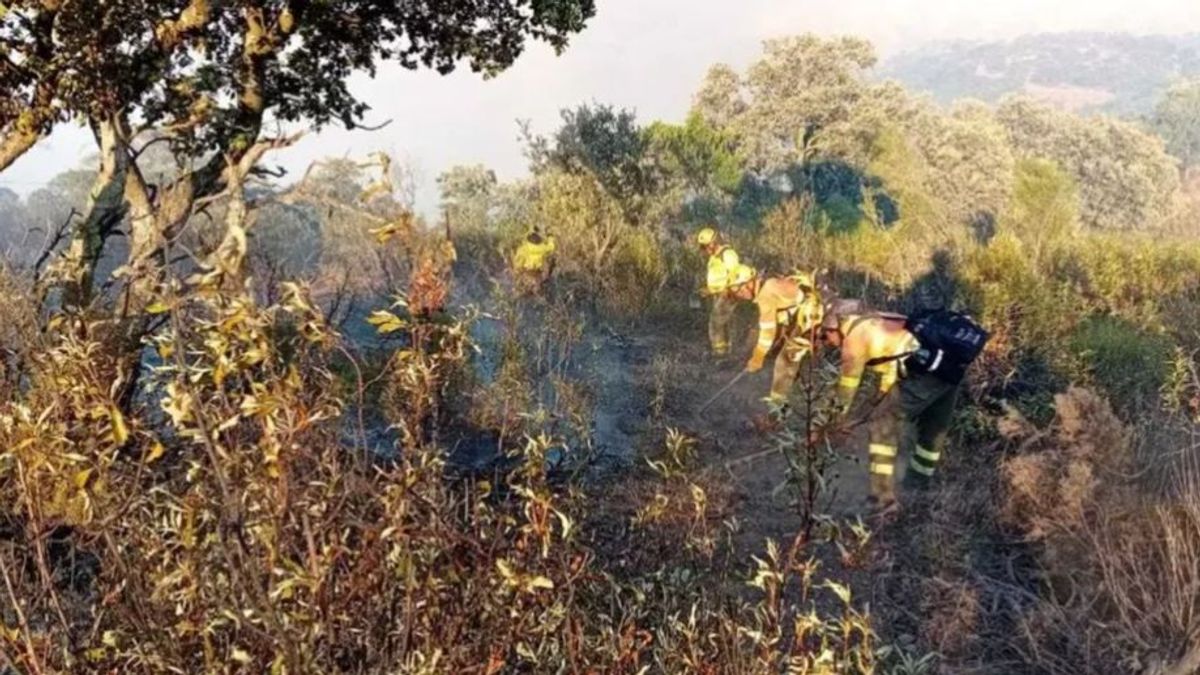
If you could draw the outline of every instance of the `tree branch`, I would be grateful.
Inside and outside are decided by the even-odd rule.
[[[0,137],[0,173],[5,170],[30,149],[41,139],[43,134],[34,126],[21,128],[25,125],[18,124],[9,132]]]

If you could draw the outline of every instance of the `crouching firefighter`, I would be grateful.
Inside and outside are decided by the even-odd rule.
[[[990,336],[966,315],[946,310],[927,311],[909,316],[863,312],[853,307],[835,305],[825,316],[822,325],[824,342],[841,350],[841,366],[838,387],[839,417],[844,421],[851,408],[865,371],[870,370],[879,375],[879,389],[868,416],[871,499],[879,509],[890,510],[895,506],[894,475],[906,423],[916,426],[916,442],[905,477],[906,486],[923,488],[934,475],[942,456],[943,446],[966,369],[981,352]]]
[[[787,277],[775,277],[766,279],[756,276],[733,292],[735,298],[754,302],[759,313],[758,338],[745,370],[751,373],[761,370],[765,360],[773,351],[775,355],[771,386],[767,402],[776,409],[784,408],[805,357],[811,354],[815,332],[821,324],[823,307],[813,274],[798,273]]]

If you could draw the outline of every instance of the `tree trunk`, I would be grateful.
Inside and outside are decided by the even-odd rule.
[[[125,180],[130,160],[119,123],[111,119],[96,122],[94,129],[100,154],[100,165],[91,190],[83,217],[75,227],[66,258],[66,292],[64,298],[65,306],[78,308],[84,307],[91,301],[94,288],[95,268],[101,256],[105,240],[123,218],[126,209]]]

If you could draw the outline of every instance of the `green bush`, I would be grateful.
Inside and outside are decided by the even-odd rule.
[[[1052,282],[1034,268],[1023,244],[1014,236],[1002,233],[986,246],[976,248],[966,255],[960,273],[963,286],[960,291],[962,301],[982,322],[992,334],[985,363],[989,375],[1008,381],[1021,372],[1044,372],[1049,376],[1067,364],[1070,358],[1063,346],[1082,315],[1079,301],[1066,286]],[[1023,361],[1037,360],[1043,366],[1031,371]],[[1042,386],[1047,383],[1040,378],[1036,383],[1017,383],[1029,386]]]
[[[619,313],[640,313],[652,303],[668,278],[668,265],[662,248],[654,236],[644,230],[630,229],[621,239],[614,252],[608,282],[604,288],[604,300],[609,307]]]
[[[1071,337],[1070,347],[1085,375],[1099,386],[1118,410],[1125,413],[1134,413],[1154,403],[1166,379],[1173,352],[1170,340],[1161,334],[1155,334],[1127,321],[1115,317],[1095,316],[1082,322]]]

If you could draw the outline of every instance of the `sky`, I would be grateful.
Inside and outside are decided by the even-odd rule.
[[[549,133],[556,127],[560,109],[594,101],[636,110],[639,120],[682,120],[707,68],[720,61],[742,68],[756,57],[763,39],[810,32],[826,35],[854,34],[870,39],[883,57],[933,41],[952,39],[1005,39],[1028,33],[1070,31],[1125,31],[1137,34],[1200,32],[1200,0],[1002,0],[993,2],[964,0],[597,0],[597,15],[560,57],[544,45],[532,45],[511,69],[489,81],[465,69],[448,76],[383,65],[375,79],[355,77],[351,88],[372,107],[367,123],[392,122],[381,131],[348,131],[338,127],[310,134],[294,147],[268,157],[268,164],[281,165],[297,176],[314,159],[329,156],[361,156],[382,149],[410,167],[417,178],[417,210],[429,215],[437,210],[437,175],[457,164],[485,164],[505,180],[523,175],[526,169],[517,120],[529,120],[536,132]],[[0,184],[24,194],[32,191],[64,169],[73,168],[92,153],[90,136],[79,127],[63,126],[0,176]]]

